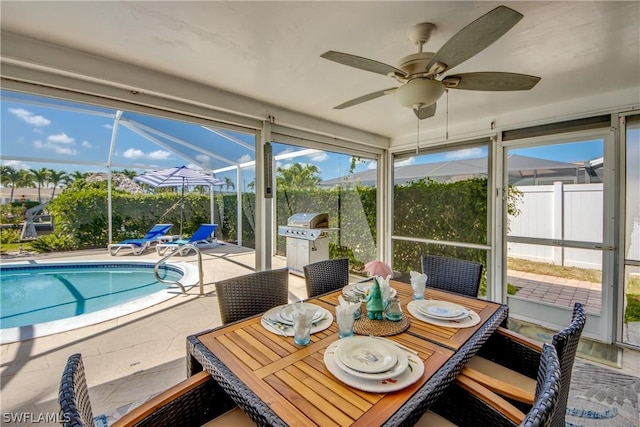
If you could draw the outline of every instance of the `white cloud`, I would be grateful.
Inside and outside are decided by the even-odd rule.
[[[409,158],[396,162],[394,162],[394,167],[400,167],[415,164],[415,158],[413,157],[409,157]],[[376,162],[371,162],[373,163],[369,165],[368,169],[373,169],[377,166]]]
[[[59,134],[51,135],[47,136],[47,141],[51,143],[72,144],[74,144],[75,139],[71,137],[70,137],[64,133]]]
[[[238,159],[238,163],[243,164],[241,163],[246,163],[252,161],[253,161],[253,159],[249,154],[245,154]]]
[[[8,111],[24,121],[29,124],[40,127],[47,126],[52,122],[41,115],[35,115],[35,114],[27,110],[20,108],[9,108]]]
[[[88,148],[92,148],[93,146],[89,141],[83,140],[81,145],[83,146],[81,147]]]
[[[42,149],[49,150],[53,151],[58,154],[72,155],[76,155],[78,153],[75,149],[68,147],[61,146],[51,142],[44,142],[37,140],[32,143],[36,149]]]
[[[15,169],[21,169],[23,170],[30,169],[30,167],[28,164],[21,162],[23,161],[11,160],[3,160],[2,163],[3,166],[10,166],[14,168]]]
[[[210,157],[208,155],[202,154],[198,154],[200,155],[196,155],[196,160],[197,160],[202,163],[207,163],[210,161]]]
[[[144,158],[145,154],[142,150],[131,148],[124,151],[123,156],[124,157],[130,159],[135,159]]]
[[[105,124],[101,126],[106,129],[111,130],[113,129],[113,125],[111,124]]]
[[[467,158],[478,157],[483,154],[483,149],[478,147],[472,148],[459,150],[447,153],[446,158],[449,159],[462,159]]]
[[[129,148],[122,153],[122,156],[126,158],[135,160],[139,159],[162,160],[166,160],[171,157],[171,153],[167,151],[161,150],[154,151],[146,154],[143,150],[133,148]]]
[[[315,162],[322,162],[328,160],[329,158],[328,154],[325,152],[320,152],[313,155],[309,156],[310,159]]]
[[[147,155],[148,158],[154,160],[165,160],[170,158],[171,154],[170,152],[162,150],[158,150],[152,152]]]
[[[34,133],[39,134],[44,134],[44,131],[43,130],[38,128],[34,128],[33,131]]]

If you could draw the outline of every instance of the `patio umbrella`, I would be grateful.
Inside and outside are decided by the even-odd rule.
[[[139,176],[134,177],[134,181],[146,184],[155,187],[176,187],[180,186],[182,189],[180,211],[180,234],[182,234],[183,219],[184,197],[186,187],[200,185],[207,186],[222,185],[226,182],[215,178],[203,172],[184,166],[179,166],[145,173]]]

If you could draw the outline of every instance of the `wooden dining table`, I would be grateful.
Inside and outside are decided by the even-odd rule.
[[[261,322],[260,315],[187,337],[188,369],[190,374],[206,369],[223,389],[259,426],[390,426],[413,425],[450,384],[466,363],[507,317],[508,309],[506,305],[427,288],[424,298],[460,304],[478,314],[480,320],[477,325],[465,328],[440,326],[425,322],[413,316],[406,307],[413,299],[412,286],[401,282],[390,281],[411,324],[402,333],[384,337],[415,352],[424,365],[424,373],[417,381],[399,390],[385,393],[364,391],[345,384],[333,375],[324,363],[324,351],[338,339],[336,320],[326,329],[312,335],[310,345],[296,346],[292,337],[282,335],[266,329]],[[305,301],[335,312],[342,289]]]

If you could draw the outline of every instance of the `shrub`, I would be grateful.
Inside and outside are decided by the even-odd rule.
[[[19,231],[15,229],[4,229],[0,230],[0,244],[4,245],[14,243],[19,243],[20,239],[20,231]]]
[[[68,236],[56,233],[42,236],[35,240],[30,243],[32,249],[38,252],[46,252],[65,251],[74,249],[76,245],[72,238]]]

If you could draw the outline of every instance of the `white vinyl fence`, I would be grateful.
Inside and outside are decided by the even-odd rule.
[[[552,185],[530,186],[517,187],[523,196],[518,205],[521,214],[509,218],[509,236],[527,237],[588,242],[603,242],[603,184],[565,184],[557,182]],[[508,242],[508,255],[512,257],[561,265],[595,269],[602,269],[602,251]],[[640,230],[636,229],[635,233],[640,235]],[[634,241],[638,242],[638,236]]]

